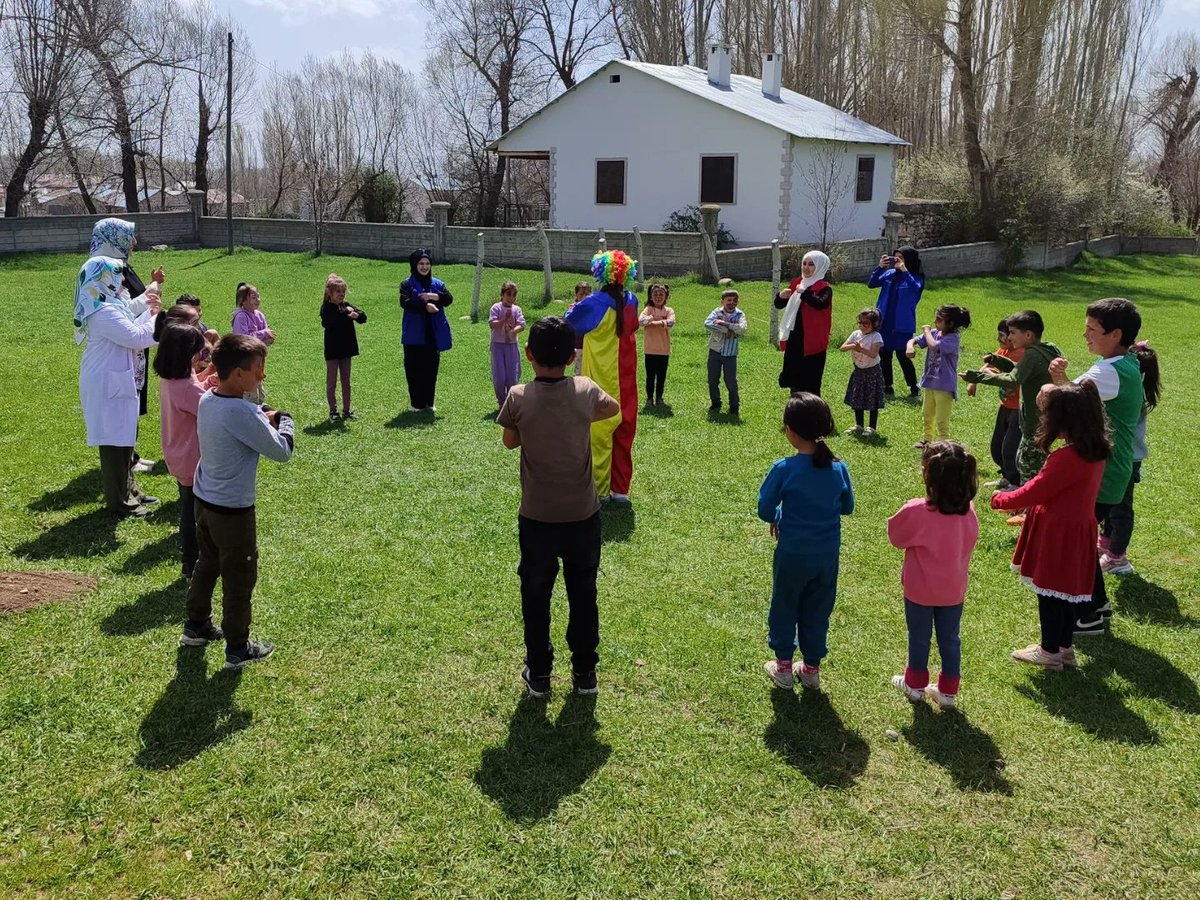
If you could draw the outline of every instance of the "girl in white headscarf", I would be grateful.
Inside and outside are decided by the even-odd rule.
[[[81,362],[79,389],[87,430],[87,446],[98,446],[106,507],[115,514],[146,516],[145,498],[135,486],[133,475],[134,456],[141,391],[146,381],[145,350],[154,344],[154,316],[160,308],[161,270],[155,270],[155,280],[137,296],[130,296],[129,284],[142,285],[129,267],[128,258],[135,246],[134,223],[112,218],[98,222],[93,231],[90,257],[79,271],[73,319],[77,344],[86,342]]]
[[[776,308],[784,310],[780,320],[779,333],[780,348],[784,353],[783,365],[778,384],[790,392],[805,391],[819,396],[831,330],[833,289],[825,279],[830,265],[829,257],[821,251],[810,251],[804,255],[801,266],[801,277],[794,279],[787,288],[781,290],[775,299]]]

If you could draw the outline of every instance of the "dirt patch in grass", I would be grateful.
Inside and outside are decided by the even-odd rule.
[[[58,602],[95,588],[96,579],[68,572],[0,572],[0,614],[25,611],[47,603]]]

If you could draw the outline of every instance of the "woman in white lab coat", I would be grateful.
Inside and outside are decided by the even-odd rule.
[[[153,331],[154,317],[160,308],[161,270],[155,270],[153,281],[140,296],[131,297],[127,284],[128,258],[135,246],[135,224],[111,217],[97,223],[93,231],[90,257],[82,267],[77,280],[74,317],[76,344],[87,342],[82,356],[79,382],[80,398],[86,424],[88,446],[98,446],[106,507],[115,514],[143,516],[148,512],[132,475],[139,409],[139,393],[146,381],[145,349],[154,345]]]

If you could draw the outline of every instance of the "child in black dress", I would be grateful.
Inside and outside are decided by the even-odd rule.
[[[324,332],[324,354],[327,372],[326,386],[329,409],[329,422],[335,423],[356,418],[351,406],[351,387],[350,382],[352,358],[359,354],[355,323],[366,323],[366,313],[345,301],[347,286],[345,281],[335,273],[330,273],[326,282],[320,316]],[[338,414],[336,402],[336,389],[339,372],[341,377],[342,393],[342,414]]]

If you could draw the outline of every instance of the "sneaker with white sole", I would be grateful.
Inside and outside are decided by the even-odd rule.
[[[132,467],[132,471],[139,474],[150,472],[154,467],[156,463],[152,460],[141,458]]]
[[[577,672],[573,673],[573,686],[576,693],[583,695],[593,695],[598,693],[598,687],[596,673],[594,669],[587,672]]]
[[[628,494],[625,494],[613,492],[610,496],[612,503],[620,505],[630,505],[631,502]]]
[[[786,690],[791,690],[794,688],[795,678],[792,670],[783,671],[781,668],[778,660],[770,660],[763,664],[763,670],[772,681],[776,687]]]
[[[533,676],[528,666],[525,666],[521,673],[521,677],[527,688],[528,696],[540,699],[548,697],[551,692],[551,680],[549,675],[541,676]]]
[[[798,675],[800,683],[806,688],[817,691],[821,691],[821,679],[819,667],[811,666],[801,663],[799,669]]]
[[[227,644],[225,669],[240,669],[251,663],[264,660],[272,654],[275,648],[274,644],[267,642],[260,642],[248,640],[245,645],[239,648],[231,648]]]
[[[1100,556],[1100,565],[1103,572],[1107,574],[1120,575],[1134,574],[1134,568],[1129,562],[1124,554],[1116,555],[1106,552]]]
[[[894,675],[891,680],[892,685],[911,703],[918,704],[925,702],[925,694],[922,690],[910,687],[906,682],[903,675]]]
[[[1039,644],[1033,643],[1022,649],[1012,651],[1011,658],[1019,662],[1039,666],[1054,671],[1063,671],[1062,653],[1046,653]]]
[[[1074,648],[1064,648],[1060,651],[1063,668],[1078,668],[1078,662],[1075,653]]]
[[[862,433],[861,431],[863,437],[871,437],[877,434],[877,430],[868,426],[868,427],[863,428]]]
[[[1104,634],[1107,622],[1104,616],[1097,612],[1089,619],[1077,619],[1073,630],[1075,635],[1095,636]]]
[[[925,695],[931,699],[940,709],[947,710],[956,708],[956,694],[949,694],[941,692],[935,684],[930,684],[924,690]]]
[[[221,629],[213,624],[211,618],[200,624],[193,623],[189,621],[185,623],[182,635],[179,640],[179,645],[187,647],[202,647],[211,642],[222,640],[224,635]]]
[[[855,426],[851,427],[844,430],[843,434],[848,435],[853,435],[862,434],[864,430],[861,426]]]

